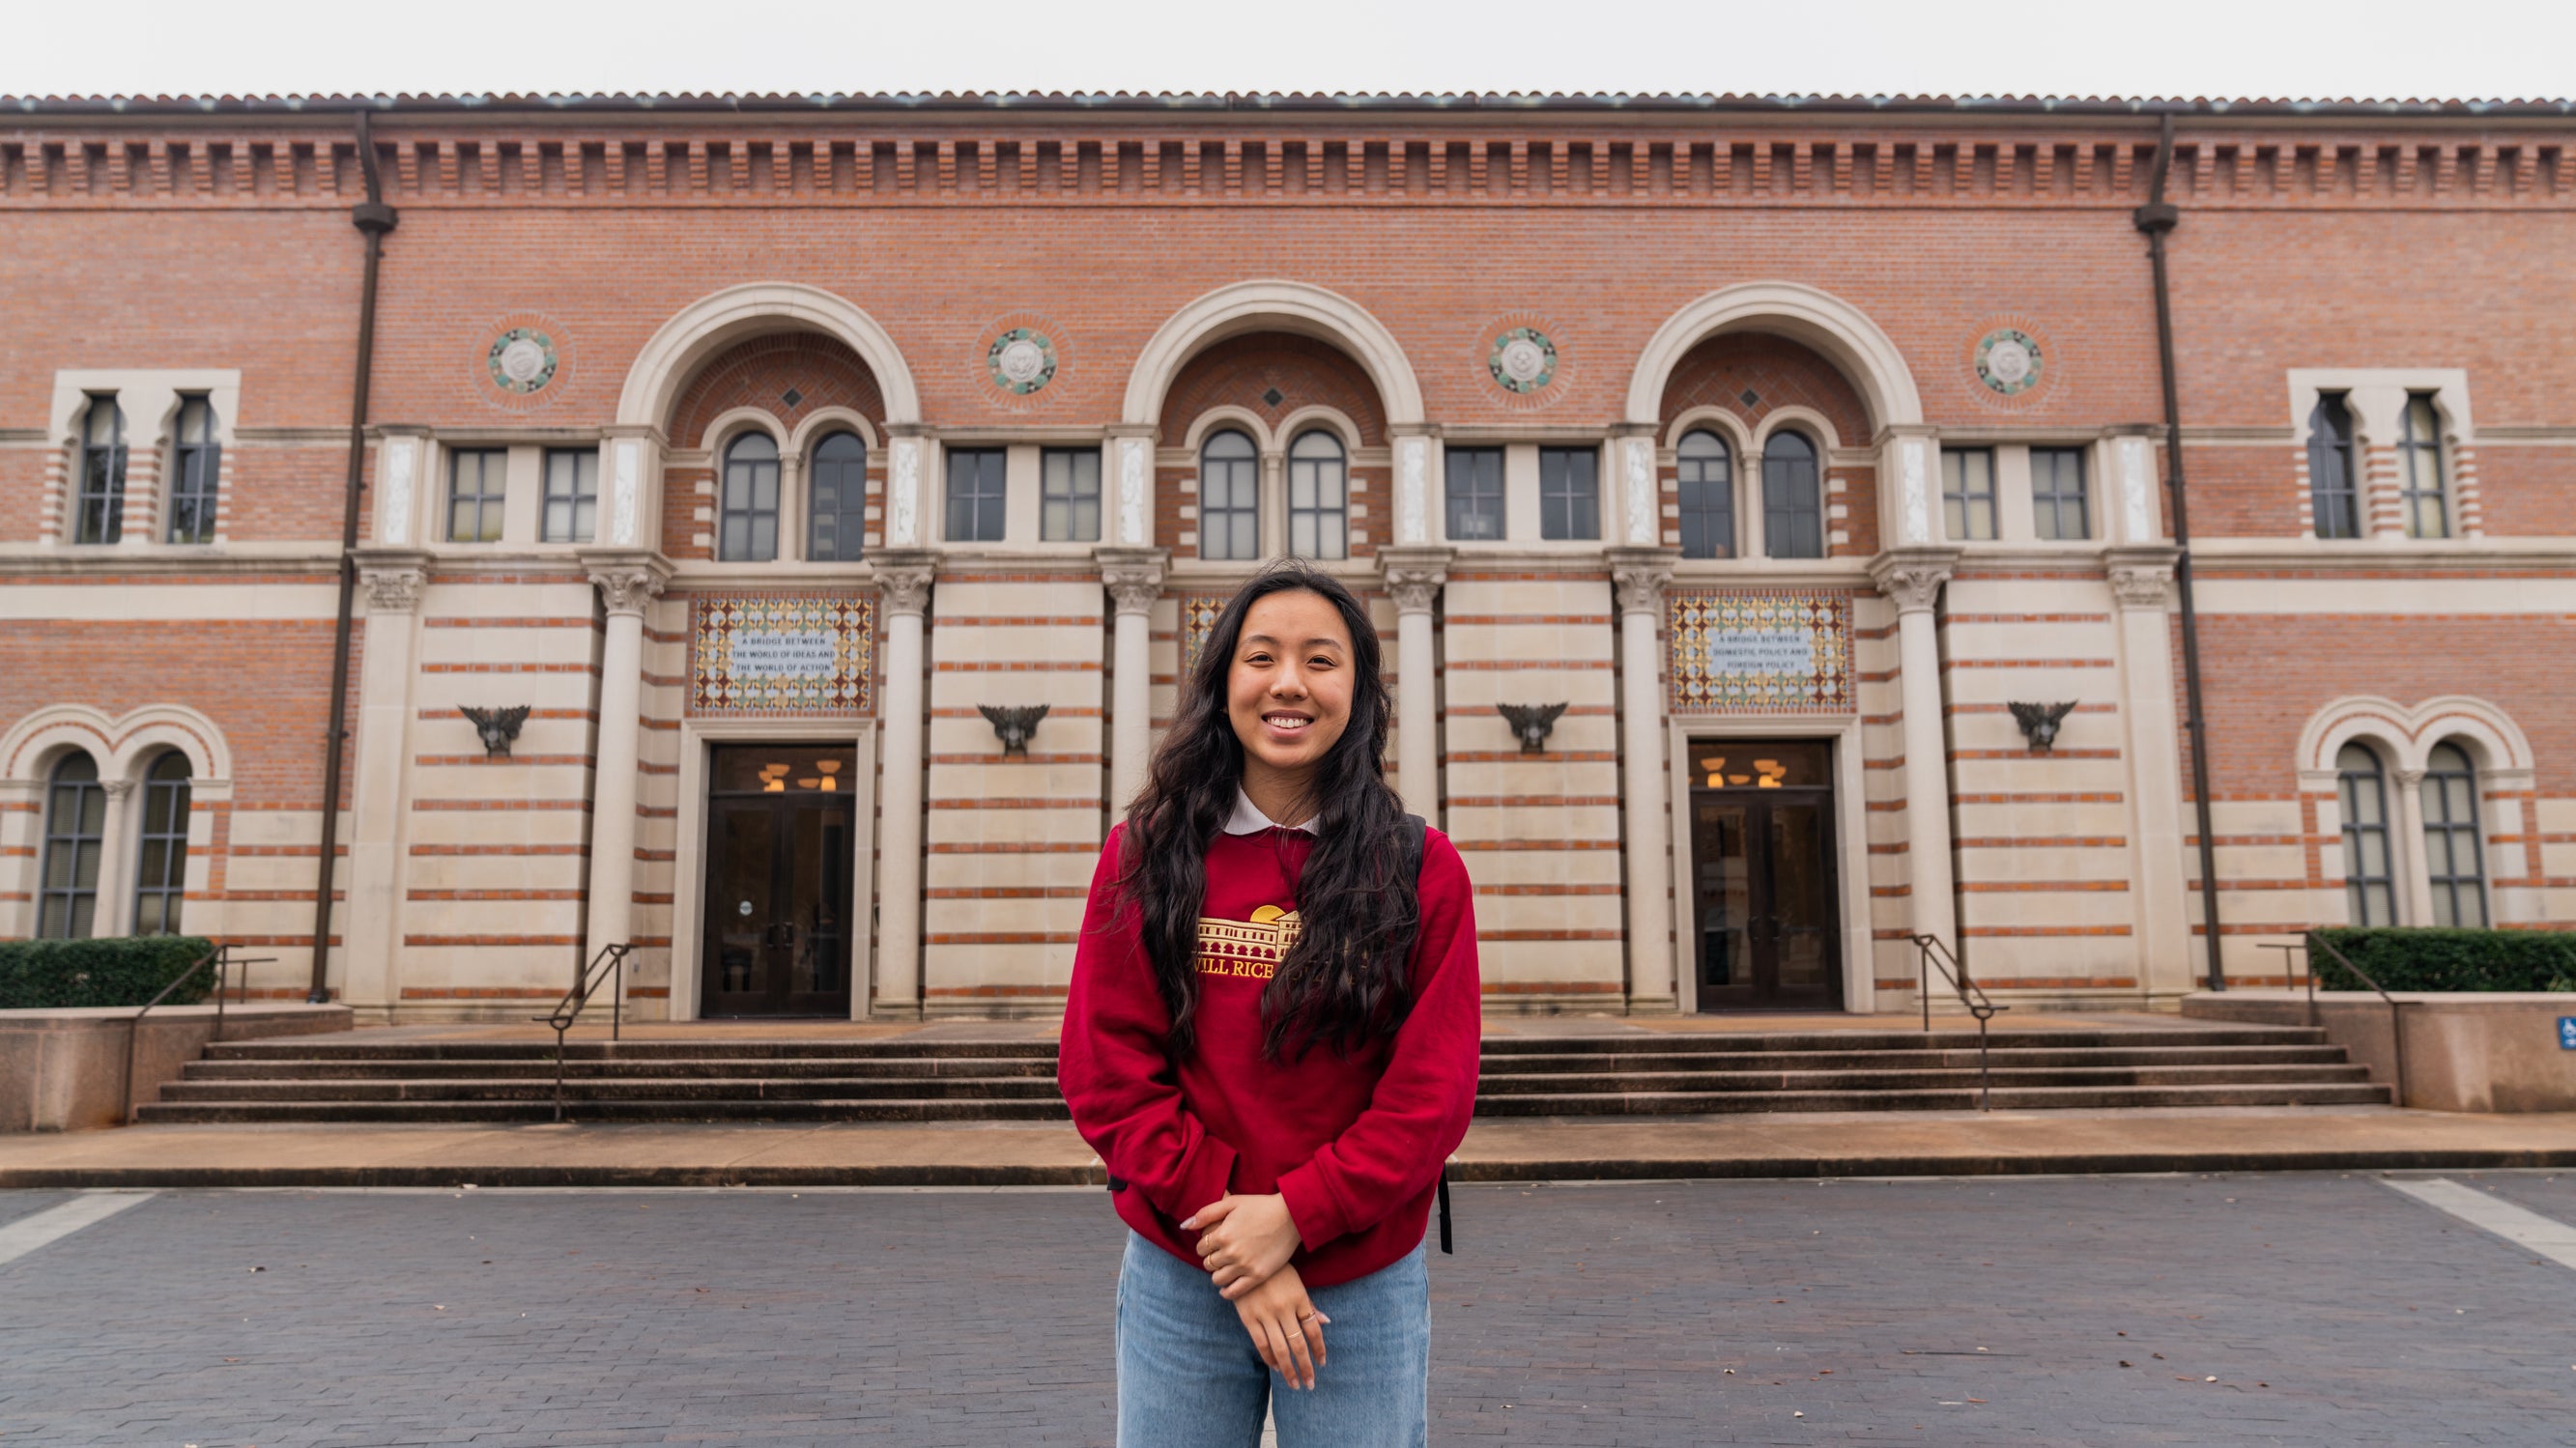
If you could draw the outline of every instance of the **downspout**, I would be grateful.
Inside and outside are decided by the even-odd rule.
[[[343,791],[343,760],[348,737],[349,661],[357,571],[353,553],[358,544],[364,483],[365,429],[368,415],[379,270],[383,237],[397,226],[396,212],[382,200],[381,180],[371,134],[371,113],[363,103],[357,113],[356,145],[367,198],[352,208],[351,221],[366,239],[357,343],[353,407],[350,427],[325,765],[309,1003],[320,1004],[328,1001],[327,968],[332,925],[338,822]]]
[[[2179,209],[2164,199],[2175,136],[2174,115],[2168,111],[2162,118],[2150,181],[2150,199],[2133,213],[2133,225],[2148,237],[2156,308],[2168,461],[2168,484],[2177,557],[2176,576],[2186,703],[2185,728],[2191,760],[2206,957],[2206,986],[2213,991],[2224,991],[2206,726],[2196,624],[2191,548],[2165,238],[2179,223]]]

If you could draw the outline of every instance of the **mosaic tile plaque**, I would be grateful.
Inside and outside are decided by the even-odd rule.
[[[1672,707],[1677,714],[1801,714],[1851,711],[1854,705],[1850,600],[1846,593],[1815,590],[1674,590],[1667,598]]]
[[[1225,595],[1203,594],[1186,594],[1179,597],[1181,645],[1181,675],[1185,678],[1195,667],[1200,654],[1227,599]]]
[[[843,716],[867,713],[872,707],[874,600],[862,597],[700,595],[692,605],[690,714],[704,716],[745,717]]]

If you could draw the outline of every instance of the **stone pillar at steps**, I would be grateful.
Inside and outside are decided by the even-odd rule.
[[[1398,742],[1397,781],[1407,809],[1437,827],[1442,825],[1439,761],[1439,694],[1435,659],[1434,612],[1452,554],[1446,548],[1394,547],[1382,549],[1378,556],[1388,591],[1398,610],[1396,729]]]
[[[883,727],[878,943],[876,958],[877,1000],[871,1012],[896,1017],[918,1016],[922,1008],[922,862],[924,827],[926,613],[936,566],[928,553],[879,551],[872,559],[886,628],[885,692],[881,712]]]
[[[634,867],[642,705],[642,638],[644,609],[659,595],[671,571],[668,563],[649,551],[608,549],[581,551],[580,556],[600,594],[606,616],[598,700],[585,961],[594,960],[605,945],[633,940]]]
[[[356,713],[346,868],[338,873],[345,893],[332,914],[343,945],[342,1002],[352,1007],[361,1025],[389,1020],[400,996],[397,962],[401,939],[404,831],[409,805],[409,737],[414,721],[413,689],[419,606],[428,571],[428,555],[413,550],[369,548],[356,552],[365,620]]]
[[[1112,728],[1110,743],[1110,812],[1113,820],[1120,819],[1146,781],[1152,748],[1150,618],[1164,584],[1166,556],[1160,549],[1103,546],[1095,554],[1114,609]]]
[[[1954,901],[1948,779],[1938,636],[1934,611],[1941,589],[1950,576],[1955,553],[1946,549],[1906,549],[1886,555],[1873,569],[1874,581],[1898,610],[1906,811],[1909,928],[1913,934],[1935,936],[1955,954],[1959,948]],[[1918,989],[1940,989],[1936,982],[1918,982]]]
[[[1665,759],[1665,719],[1660,632],[1665,590],[1679,549],[1618,547],[1607,551],[1620,615],[1623,816],[1626,836],[1625,887],[1629,1009],[1666,1012],[1676,1007],[1666,815],[1671,786]]]

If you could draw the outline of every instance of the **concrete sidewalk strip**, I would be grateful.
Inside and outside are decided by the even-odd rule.
[[[2290,1170],[2464,1170],[2576,1166],[2576,1114],[2477,1116],[2385,1109],[2242,1109],[2016,1112],[1796,1113],[1710,1117],[1480,1119],[1451,1163],[1453,1181],[1860,1177]],[[299,1186],[945,1186],[1100,1185],[1102,1166],[1070,1127],[1056,1123],[924,1124],[717,1124],[145,1126],[98,1132],[0,1137],[0,1188]]]
[[[155,1193],[148,1191],[106,1191],[87,1194],[0,1226],[0,1265],[4,1265],[52,1243],[149,1200]]]
[[[2540,1214],[2447,1179],[2389,1180],[2385,1185],[2571,1269],[2576,1269],[2576,1226]]]

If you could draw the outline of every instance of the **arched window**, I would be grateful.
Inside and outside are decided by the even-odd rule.
[[[1290,447],[1288,464],[1290,552],[1298,557],[1337,561],[1347,557],[1347,466],[1341,442],[1332,434],[1313,429],[1300,435]]]
[[[2378,756],[2367,746],[2355,742],[2343,745],[2336,756],[2349,924],[2356,926],[2390,926],[2396,921],[2385,779]]]
[[[837,431],[822,439],[815,448],[808,468],[809,528],[808,559],[824,561],[856,561],[861,557],[863,545],[867,455],[865,443],[854,432]]]
[[[772,561],[778,556],[780,469],[778,445],[767,433],[754,430],[735,438],[725,450],[719,515],[718,558],[725,561]]]
[[[97,764],[88,754],[75,751],[60,761],[52,772],[48,793],[37,935],[42,938],[83,938],[93,933],[107,798],[99,782]]]
[[[2432,396],[2420,393],[2411,395],[2403,415],[2400,449],[2404,470],[2401,499],[2409,537],[2440,538],[2448,536],[2445,480],[2439,423]]]
[[[1776,558],[1823,558],[1822,512],[1816,448],[1805,436],[1788,430],[1773,434],[1765,444],[1762,462],[1765,544],[1766,555]]]
[[[127,464],[123,415],[114,393],[91,395],[81,431],[80,465],[76,482],[74,542],[115,544],[120,539]]]
[[[191,768],[185,754],[171,749],[154,762],[144,782],[133,934],[180,934],[187,864]]]
[[[1200,474],[1200,557],[1219,560],[1247,560],[1259,557],[1258,498],[1258,455],[1251,438],[1240,431],[1228,430],[1213,434],[1203,443]]]
[[[1678,449],[1678,473],[1681,545],[1684,559],[1709,559],[1732,556],[1735,551],[1731,454],[1725,442],[1713,432],[1697,429],[1683,436]]]
[[[2343,394],[2322,394],[2309,420],[2308,456],[2315,537],[2330,539],[2350,539],[2360,537],[2359,502],[2353,456],[2353,426]]]
[[[174,543],[206,543],[214,540],[220,452],[215,433],[215,414],[209,400],[201,394],[183,397],[177,419],[170,501],[168,540]]]
[[[2460,747],[2446,742],[2431,749],[2421,789],[2428,880],[2432,897],[2432,926],[2482,928],[2487,925],[2481,843],[2476,800],[2477,784],[2474,766]]]

